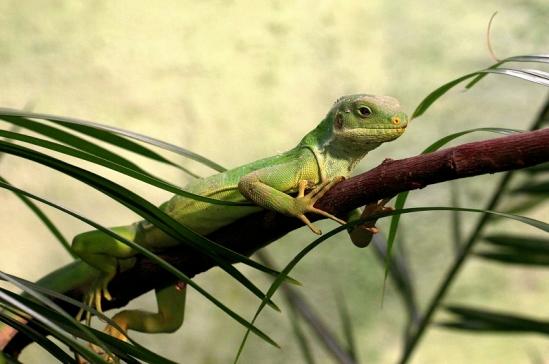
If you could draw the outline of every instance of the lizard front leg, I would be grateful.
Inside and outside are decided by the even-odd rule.
[[[310,192],[306,193],[305,192],[310,180],[315,180],[317,176],[304,174],[298,160],[296,161],[257,170],[242,177],[239,182],[238,187],[240,192],[246,197],[261,207],[281,213],[288,216],[296,217],[306,224],[314,233],[321,234],[321,230],[311,223],[305,215],[307,213],[313,213],[321,215],[343,224],[346,222],[329,213],[314,207],[314,205],[323,195],[335,185],[344,179],[343,177],[337,177],[332,180],[324,181],[313,188]],[[296,197],[291,196],[284,191],[297,191],[298,193]]]
[[[306,212],[312,212],[329,218],[344,225],[346,222],[325,211],[314,207],[314,204],[327,192],[336,184],[342,181],[345,177],[337,177],[332,180],[328,180],[323,182],[305,195],[305,191],[308,184],[308,180],[301,180],[299,183],[299,188],[297,197],[295,199],[296,205],[296,215],[291,215],[297,217],[303,222],[315,233],[319,235],[323,233],[317,227],[313,225],[305,215]]]

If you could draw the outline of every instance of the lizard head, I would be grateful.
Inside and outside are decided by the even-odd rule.
[[[327,119],[331,121],[332,127],[332,135],[333,141],[345,143],[347,145],[362,146],[366,147],[369,145],[374,147],[382,143],[394,140],[404,133],[406,127],[408,122],[408,118],[406,114],[402,112],[399,102],[394,98],[387,96],[377,96],[361,94],[346,96],[338,99],[330,111]]]

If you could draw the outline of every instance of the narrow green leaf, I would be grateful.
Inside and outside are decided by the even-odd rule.
[[[522,214],[527,211],[532,209],[546,202],[546,199],[542,198],[539,198],[539,195],[529,195],[530,198],[520,201],[507,208],[505,212],[513,214]]]
[[[0,129],[0,137],[5,137],[11,139],[20,141],[51,150],[94,163],[103,166],[167,191],[196,200],[213,204],[235,206],[251,206],[250,202],[237,202],[218,200],[191,193],[144,171],[135,169],[83,151],[46,140],[22,134],[6,131]]]
[[[335,294],[339,316],[339,319],[342,325],[345,340],[347,349],[349,354],[354,361],[357,361],[357,352],[355,342],[354,330],[350,314],[342,292],[340,291]]]
[[[459,254],[449,268],[429,302],[425,311],[420,320],[413,329],[413,333],[407,337],[406,344],[400,357],[399,363],[403,364],[408,362],[424,336],[429,325],[432,321],[434,315],[459,273],[462,269],[473,248],[478,241],[489,222],[493,220],[492,216],[485,214],[478,218],[469,235],[465,240]],[[499,204],[504,192],[515,175],[516,171],[511,171],[503,174],[494,189],[490,194],[488,201],[485,208],[491,210],[495,209]],[[538,129],[549,120],[549,99],[543,105],[539,113],[538,112],[529,129],[530,131]]]
[[[95,330],[88,328],[94,335],[99,337],[102,343],[107,344],[112,347],[114,345],[119,350],[121,349],[119,344],[121,343],[123,351],[130,353],[137,352],[133,355],[154,364],[167,361],[172,364],[172,362],[164,358],[160,357],[156,354],[141,346],[129,337],[128,338],[132,345],[129,347],[123,345],[130,345],[120,341]],[[99,317],[103,321],[121,331],[124,331],[115,322],[102,313],[80,302],[56,292],[43,287],[41,287],[33,283],[14,276],[8,275],[13,279],[29,287],[38,292],[43,293],[81,308],[88,310],[93,314]]]
[[[78,214],[58,205],[10,185],[0,182],[0,187],[15,191],[33,199],[39,201],[62,211],[74,217],[111,236],[119,241],[127,244],[152,260],[160,266],[167,270],[179,279],[185,282],[195,289],[235,320],[251,330],[257,335],[273,345],[278,346],[274,341],[260,330],[241,317],[203,289],[184,274],[171,265],[148,250],[130,241],[108,229]]]
[[[461,213],[456,211],[451,214],[452,230],[452,239],[455,253],[457,254],[461,248],[462,236],[462,222]],[[450,186],[451,202],[452,207],[457,207],[460,205],[459,196],[459,185],[454,181]]]
[[[442,96],[452,88],[463,81],[478,75],[478,72],[472,72],[474,73],[467,74],[445,84],[436,89],[426,96],[419,104],[414,111],[412,115],[411,119],[417,118],[426,112],[429,107],[438,99]]]
[[[141,359],[154,364],[173,364],[174,362],[159,355],[130,340],[131,344],[113,337],[105,333],[92,328],[86,328],[92,333],[94,337],[99,337],[101,342],[105,342],[110,356],[114,355],[125,362],[129,363],[140,364],[134,357]],[[90,341],[88,336],[81,330],[77,327],[73,326],[67,319],[58,313],[36,303],[25,299],[24,297],[17,297],[23,300],[26,304],[34,310],[48,316],[50,320],[66,331],[67,334],[84,340],[96,345],[96,341]],[[37,325],[42,327],[47,330],[40,322],[36,322]],[[12,295],[17,296],[12,293]]]
[[[30,118],[47,120],[53,122],[60,122],[91,127],[100,130],[102,130],[143,142],[181,155],[205,165],[219,172],[223,172],[227,169],[210,160],[200,155],[183,148],[177,146],[148,136],[123,129],[85,120],[65,117],[47,114],[29,112],[0,108],[0,118],[11,116],[22,118]]]
[[[362,218],[340,226],[326,233],[309,244],[296,255],[286,266],[281,272],[279,276],[272,283],[264,299],[258,308],[251,322],[253,325],[266,304],[266,300],[273,296],[282,283],[285,277],[306,255],[323,242],[334,235],[342,231],[347,230],[356,225],[364,223],[366,219]],[[373,220],[389,216],[410,213],[433,211],[458,211],[484,213],[505,217],[531,226],[545,232],[549,232],[549,224],[541,221],[522,216],[509,214],[495,211],[478,209],[454,207],[419,207],[415,208],[410,208],[399,210],[388,211],[372,215],[367,218],[369,220]],[[250,331],[246,331],[233,363],[237,363],[243,350]]]
[[[549,239],[545,238],[537,238],[520,235],[510,234],[494,234],[483,237],[485,245],[491,245],[495,247],[501,247],[514,250],[513,251],[527,252],[534,254],[538,253],[543,254],[549,254]]]
[[[70,247],[70,243],[68,242],[60,231],[55,225],[40,208],[24,195],[16,193],[15,195],[37,216],[52,234],[60,243],[69,254],[74,258],[76,258]],[[0,181],[9,184],[7,180],[0,176]]]
[[[4,280],[1,276],[6,275],[12,279],[32,290],[56,299],[62,301],[66,302],[74,306],[89,312],[97,317],[102,321],[112,326],[120,331],[123,331],[118,324],[111,319],[103,313],[98,311],[92,307],[82,302],[73,299],[63,294],[44,287],[38,285],[34,283],[1,271],[0,270],[0,280]],[[84,264],[86,263],[80,262],[74,262],[71,264]],[[133,342],[130,337],[130,341],[135,344],[134,342]]]
[[[309,364],[315,364],[314,356],[310,347],[310,344],[301,326],[299,318],[292,304],[289,304],[289,317],[292,327],[295,338],[296,337],[299,348],[300,348],[306,363]]]
[[[108,354],[111,354],[108,348],[91,333],[88,328],[80,323],[74,318],[69,315],[51,300],[44,296],[39,292],[20,282],[16,279],[13,279],[10,275],[0,272],[0,279],[4,280],[10,283],[18,288],[22,290],[28,295],[39,302],[44,306],[50,309],[66,319],[68,324],[72,325],[84,333],[88,341],[92,341],[98,345],[105,349]]]
[[[481,309],[475,309],[463,306],[453,305],[445,306],[447,311],[457,316],[456,321],[442,324],[447,327],[473,331],[490,331],[502,333],[527,332],[539,333],[549,335],[549,321],[543,321],[527,317],[514,314],[498,312]]]
[[[132,169],[145,173],[140,167],[126,159],[102,147],[87,140],[57,128],[48,125],[24,118],[11,116],[0,115],[0,119],[4,120],[20,127],[27,129],[55,140],[59,141],[72,147],[117,163]]]
[[[465,89],[469,89],[471,88],[482,79],[491,73],[496,73],[505,74],[523,79],[529,81],[536,83],[541,83],[536,80],[529,80],[526,74],[524,78],[521,73],[523,70],[526,73],[532,73],[535,79],[538,71],[542,73],[538,75],[542,78],[546,78],[543,75],[545,72],[537,70],[524,70],[510,69],[511,72],[507,73],[508,72],[498,72],[498,70],[507,70],[503,68],[496,68],[502,63],[498,63],[493,66],[486,69],[478,72],[479,74],[471,81],[465,86]],[[547,63],[545,61],[537,63]],[[511,71],[517,71],[516,73]],[[544,82],[542,79],[542,85]]]
[[[425,154],[433,152],[439,149],[453,140],[459,137],[472,133],[481,131],[484,132],[491,132],[505,135],[520,132],[520,130],[505,128],[485,127],[483,128],[477,128],[451,134],[436,141],[425,149],[421,154]],[[384,286],[388,275],[393,247],[397,232],[400,219],[400,215],[395,215],[391,220],[387,242],[387,247],[388,251],[386,256],[384,280]],[[399,210],[404,208],[407,199],[410,191],[406,191],[398,194],[395,203],[395,209]]]
[[[408,263],[407,263],[405,251],[403,249],[404,244],[399,244],[400,249],[399,254],[393,255],[393,259],[389,267],[389,275],[392,279],[396,287],[398,293],[402,296],[402,300],[405,305],[408,316],[409,324],[417,322],[419,318],[419,309],[416,302],[416,296],[413,284],[411,270]],[[386,263],[387,249],[387,240],[380,234],[373,236],[372,245],[376,255],[380,260],[384,267]],[[393,218],[397,217],[399,215],[394,215]]]
[[[154,151],[126,138],[105,130],[85,125],[65,122],[57,121],[58,124],[81,133],[123,149],[127,150],[150,159],[166,164],[170,165],[179,169],[193,177],[199,178],[199,176],[185,168],[167,159]]]
[[[40,208],[31,201],[31,200],[20,194],[16,194],[17,197],[35,214],[69,254],[74,258],[76,257],[70,248],[70,245],[58,228],[55,225]],[[13,125],[9,131],[15,133],[20,127]],[[0,176],[0,181],[4,182],[9,184],[9,182],[5,179]],[[4,154],[0,153],[0,161]]]
[[[549,63],[549,54],[539,54],[537,55],[527,55],[515,56],[509,57],[503,60],[501,63],[508,62],[521,62],[542,63]]]
[[[42,317],[47,317],[49,324],[58,327],[63,335],[56,331],[51,331],[50,326],[40,320],[34,319],[32,323],[42,329],[49,334],[52,335],[68,345],[75,351],[81,355],[86,355],[86,351],[80,351],[81,347],[73,347],[71,342],[66,343],[64,336],[70,337],[73,341],[80,337],[89,343],[96,345],[97,341],[95,334],[88,335],[87,333],[94,330],[90,328],[86,328],[86,332],[82,328],[83,326],[76,327],[65,316],[60,314],[54,310],[24,296],[18,295],[12,292],[0,288],[0,293],[4,293],[15,300],[17,300],[20,304],[25,306],[25,310],[39,313]],[[136,360],[128,356],[126,353],[122,352],[108,350],[109,355],[113,356],[113,353],[123,359],[128,363],[139,364]],[[106,362],[96,351],[87,345],[85,345],[86,350],[90,350],[94,355],[98,355],[102,363]]]
[[[17,145],[0,141],[0,151],[34,161],[59,171],[77,179],[89,185],[107,195],[137,213],[182,244],[185,244],[212,258],[220,268],[224,270],[260,298],[265,297],[260,290],[227,261],[228,259],[245,264],[271,274],[276,274],[274,271],[244,256],[214,242],[195,232],[178,222],[161,210],[135,193],[111,181],[96,174],[36,151]],[[151,253],[139,245],[131,241],[130,246],[141,253],[149,257],[144,252]],[[156,255],[153,254],[149,256],[165,269],[166,264],[161,264]],[[270,307],[278,310],[275,304],[271,302]]]
[[[257,319],[262,310],[266,305],[266,300],[271,298],[283,282],[285,278],[289,273],[297,264],[304,257],[317,246],[324,241],[341,231],[346,227],[350,227],[357,224],[345,224],[324,234],[308,245],[295,256],[286,266],[281,272],[278,277],[274,280],[269,289],[264,300],[262,301],[255,314],[251,322],[253,324]],[[237,364],[242,353],[249,334],[249,330],[247,330],[240,345],[233,364]],[[362,220],[357,220],[353,222],[362,222]]]
[[[174,362],[155,353],[132,341],[132,344],[119,340],[107,334],[92,328],[86,328],[86,332],[79,327],[72,325],[71,319],[60,313],[47,307],[42,306],[25,298],[10,292],[11,296],[21,299],[23,302],[34,310],[48,316],[49,319],[64,330],[69,334],[97,344],[97,342],[105,342],[110,354],[111,350],[117,356],[123,358],[127,361],[138,363],[133,357],[155,364],[174,364]],[[87,331],[91,334],[94,340],[90,340],[90,336],[88,336]]]
[[[385,258],[385,266],[384,281],[385,281],[390,268],[391,256],[395,239],[397,233],[400,220],[400,215],[394,215],[391,220],[389,230],[387,241],[387,252]],[[394,206],[395,210],[402,210],[409,194],[409,190],[398,194]]]
[[[148,363],[155,364],[178,364],[171,360],[161,356],[134,342],[131,345],[126,342],[117,339],[109,335],[95,329],[91,329],[101,340],[108,344],[111,349],[119,356],[124,354],[137,359],[143,360]]]
[[[14,133],[19,131],[20,127],[16,126],[17,125],[12,125],[9,130],[10,132],[14,132]],[[1,162],[4,156],[4,154],[0,153],[0,162]],[[5,139],[5,141],[10,141],[6,139]]]
[[[514,251],[514,252],[499,251],[497,252],[475,252],[474,256],[487,260],[494,262],[506,264],[522,265],[527,266],[534,266],[549,267],[549,254],[539,254],[523,253]]]
[[[10,317],[1,310],[0,311],[0,322],[3,322],[7,325],[15,329],[35,342],[43,348],[62,363],[76,363],[76,361],[59,347],[56,345],[45,336],[40,333],[36,330],[26,325],[22,324]]]
[[[517,77],[528,80],[526,75],[522,73],[531,73],[531,76],[536,80],[531,82],[541,81],[544,77],[542,74],[537,74],[538,70],[527,70],[529,71],[522,70],[508,69],[508,70],[517,72],[502,72],[496,71],[497,67],[505,63],[512,62],[526,62],[549,63],[549,55],[527,55],[523,56],[516,56],[507,58],[485,69],[465,75],[443,85],[436,89],[423,99],[413,113],[412,119],[420,116],[438,99],[455,86],[463,81],[474,77],[474,79],[466,85],[466,90],[472,87],[489,73],[495,73],[504,74]]]
[[[526,182],[526,183],[512,190],[513,193],[529,194],[534,195],[544,195],[549,196],[549,182]]]
[[[39,152],[14,144],[0,141],[0,151],[16,155],[42,164],[71,176],[105,193],[147,219],[147,220],[160,228],[176,238],[183,243],[191,244],[195,248],[207,255],[211,256],[222,267],[234,271],[234,269],[214,255],[210,250],[229,260],[240,262],[272,275],[278,275],[276,271],[266,267],[248,258],[214,242],[196,233],[177,222],[153,205],[136,194],[98,175]]]
[[[489,73],[500,74],[515,77],[531,82],[539,84],[544,86],[549,87],[549,73],[544,72],[540,70],[531,69],[525,70],[512,69],[504,68],[499,68],[495,69],[488,69],[481,72],[485,73]]]
[[[533,175],[538,174],[545,173],[549,172],[549,163],[546,162],[546,163],[539,164],[534,166],[522,169],[520,171],[525,173]]]
[[[66,344],[77,351],[90,362],[103,364],[105,361],[101,359],[102,358],[77,341],[69,335],[58,325],[52,321],[46,316],[37,311],[36,307],[30,308],[30,306],[37,306],[34,303],[22,297],[15,298],[16,295],[0,287],[0,300],[30,315],[36,320],[47,327],[49,332]]]
[[[529,225],[532,227],[539,229],[545,232],[549,232],[549,224],[538,220],[523,216],[510,214],[502,212],[480,209],[457,207],[420,207],[418,208],[409,208],[401,210],[400,209],[400,213],[409,213],[427,211],[462,211],[467,212],[486,213],[507,218],[513,220]],[[381,216],[386,216],[393,214],[391,213],[385,214],[385,213]]]
[[[487,132],[499,134],[503,135],[507,135],[524,132],[524,130],[506,128],[492,127],[483,127],[481,128],[476,128],[463,131],[451,134],[444,137],[438,140],[423,150],[421,154],[425,154],[433,152],[438,150],[450,142],[462,136],[473,133],[480,132]]]

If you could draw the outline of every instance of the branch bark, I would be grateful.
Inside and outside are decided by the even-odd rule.
[[[336,215],[343,216],[352,209],[386,198],[391,198],[400,192],[422,188],[432,184],[462,178],[523,168],[549,161],[549,128],[487,140],[470,143],[432,153],[399,160],[386,160],[379,166],[367,172],[339,183],[317,203],[316,207]],[[298,220],[268,211],[264,211],[244,218],[209,235],[209,238],[242,254],[249,255],[302,225]],[[114,278],[109,287],[114,300],[103,303],[103,310],[125,306],[131,300],[152,289],[174,284],[174,277],[144,257],[138,257],[136,265],[129,270],[119,274]],[[191,277],[203,272],[215,266],[213,261],[184,246],[179,246],[158,254],[163,258]],[[6,348],[6,352],[18,353],[28,343],[27,339],[18,333]],[[82,287],[67,294],[80,301],[87,287]],[[74,307],[60,303],[69,313],[74,314]],[[310,216],[312,221],[319,219],[319,216]]]

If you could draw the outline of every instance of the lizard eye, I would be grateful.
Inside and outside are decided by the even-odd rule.
[[[357,110],[358,114],[363,117],[367,117],[371,115],[372,114],[372,110],[369,107],[365,106],[360,106]]]

